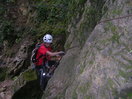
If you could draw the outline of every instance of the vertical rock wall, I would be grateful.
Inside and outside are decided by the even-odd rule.
[[[66,45],[67,53],[63,58],[60,65],[56,71],[54,76],[50,81],[44,95],[43,94],[43,99],[56,99],[54,98],[63,99],[87,99],[91,98],[96,99],[112,99],[121,97],[119,98],[123,99],[126,98],[130,99],[132,96],[132,52],[131,54],[132,46],[132,15],[132,1],[130,0],[106,0],[104,7],[107,6],[108,10],[102,17],[100,23],[98,20],[97,23],[99,23],[93,29],[93,31],[89,31],[89,28],[88,28],[82,28],[83,31],[85,29],[85,34],[89,33],[90,34],[84,36],[86,40],[84,40],[83,37],[78,39],[79,35],[79,30],[81,26],[86,26],[88,25],[86,21],[90,20],[88,19],[84,21],[86,13],[85,10],[82,16],[82,18],[73,28],[73,25],[70,26],[69,30],[71,33],[67,41]],[[85,9],[87,9],[87,6],[91,4],[88,0],[85,6]],[[86,43],[82,44],[80,41],[84,41]]]

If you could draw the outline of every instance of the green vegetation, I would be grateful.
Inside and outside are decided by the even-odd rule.
[[[78,1],[72,0],[52,0],[48,1],[50,0],[47,0],[43,1],[42,3],[42,1],[38,3],[37,10],[36,8],[37,15],[35,20],[38,22],[39,22],[39,26],[37,28],[37,32],[40,32],[38,33],[40,34],[36,33],[38,38],[47,33],[52,33],[50,34],[56,35],[61,34],[59,35],[64,35],[68,33],[66,29],[67,29],[67,26],[70,21],[71,23],[71,18],[77,14],[77,13],[81,11],[80,10],[81,6],[80,8],[79,5],[83,5],[86,1],[87,0],[76,0]]]
[[[0,23],[2,27],[1,31],[0,32],[0,40],[1,44],[4,40],[7,40],[9,43],[10,41],[12,46],[15,43],[19,43],[25,35],[25,36],[29,34],[33,35],[35,40],[41,38],[44,34],[49,33],[53,34],[53,36],[58,35],[68,35],[67,28],[68,24],[71,23],[71,19],[72,21],[74,17],[77,22],[76,16],[79,15],[79,17],[78,18],[82,16],[82,14],[84,11],[84,4],[85,4],[87,0],[36,0],[38,1],[34,0],[32,2],[31,0],[29,6],[34,4],[34,8],[30,9],[31,11],[28,12],[31,14],[36,13],[36,14],[27,20],[30,21],[33,23],[31,27],[30,26],[20,27],[16,27],[21,29],[16,29],[16,28],[13,22],[11,22],[11,18],[9,21],[3,17],[5,21],[2,19],[2,23]],[[97,22],[100,18],[102,14],[104,14],[107,9],[104,6],[103,8],[104,1],[92,0],[90,0],[91,4],[91,6],[87,8],[87,19],[82,23],[86,23],[88,25],[82,25],[78,32],[79,33],[78,37],[80,38],[80,42],[82,45],[85,41],[85,39],[81,41],[81,37],[82,37],[85,35],[90,35],[88,34],[84,34],[84,33],[88,26],[88,31],[92,31]],[[0,8],[0,13],[2,13],[6,14],[6,9],[4,12],[3,8]],[[14,0],[7,0],[4,2],[14,2]],[[103,12],[101,8],[105,9],[103,10]],[[65,37],[64,40],[63,42],[65,42]],[[6,21],[7,20],[7,23]],[[11,38],[13,39],[10,39]]]
[[[7,68],[0,68],[0,82],[5,80]]]
[[[55,97],[53,98],[56,99],[64,99],[64,95],[60,94]]]
[[[12,44],[12,39],[13,39],[15,35],[12,35],[12,34],[14,31],[13,26],[12,28],[11,22],[4,20],[5,21],[1,20],[0,21],[1,25],[0,34],[0,39],[1,43],[3,40],[7,40],[11,41]]]
[[[89,89],[89,83],[88,83],[81,85],[79,88],[80,93],[86,94],[88,89]]]
[[[82,74],[84,72],[85,64],[83,64],[85,63],[81,64],[80,69],[80,74]]]
[[[0,2],[4,3],[15,2],[15,0],[0,0]]]
[[[37,78],[35,70],[31,69],[33,70],[29,70],[23,73],[24,80],[29,81],[36,80]]]
[[[115,42],[119,43],[119,39],[120,37],[118,33],[114,33],[112,37],[111,38],[112,41]]]
[[[83,21],[80,26],[80,28],[78,32],[79,36],[78,37],[80,41],[80,44],[83,45],[86,39],[85,37],[89,36],[91,32],[100,19],[101,19],[102,15],[104,15],[107,10],[107,8],[108,7],[104,6],[105,1],[103,0],[102,1],[96,0],[90,0],[91,5],[86,8],[84,17],[85,17]]]
[[[111,13],[114,15],[115,13],[115,15],[119,15],[123,12],[122,11],[121,9],[114,9],[114,11],[113,9]]]
[[[20,39],[23,33],[23,31],[19,32],[21,31],[16,31],[16,28],[18,28],[18,27],[14,27],[14,23],[13,20],[12,20],[7,17],[11,17],[6,15],[8,14],[7,11],[8,9],[4,7],[4,3],[3,6],[1,3],[0,5],[0,44],[4,43],[2,42],[4,41],[8,41],[9,42],[9,46],[11,46],[16,42],[20,41]]]
[[[127,97],[132,98],[132,92],[128,92],[127,95]]]
[[[76,93],[77,88],[75,88],[72,94],[72,99],[77,99],[77,91]]]
[[[132,93],[131,89],[124,89],[126,90],[122,91],[121,92],[118,96],[118,98],[123,99],[131,99],[132,97]]]
[[[107,22],[107,23],[104,29],[105,29],[106,33],[105,31],[106,34],[108,30],[111,30],[112,34],[113,33],[112,37],[106,40],[102,40],[102,44],[103,43],[111,41],[115,43],[119,43],[120,35],[119,34],[116,26],[111,23],[113,22]]]
[[[122,76],[123,78],[125,78],[125,81],[128,81],[131,78],[132,72],[126,72],[122,70],[119,71],[119,76]],[[128,67],[127,67],[128,68]],[[129,69],[128,70],[129,70]]]
[[[5,13],[6,9],[0,5],[0,15],[4,15],[3,14]],[[0,16],[0,17],[1,18],[3,17]]]

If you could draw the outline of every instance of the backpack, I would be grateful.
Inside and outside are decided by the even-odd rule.
[[[39,56],[41,57],[36,58],[39,47],[40,49],[41,44],[36,44],[35,48],[33,49],[31,57],[31,61],[32,63],[36,63],[38,60],[38,59],[42,57],[44,55]]]

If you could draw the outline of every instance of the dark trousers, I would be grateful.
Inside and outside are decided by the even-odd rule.
[[[43,90],[43,87],[41,86],[43,86],[47,85],[47,84],[49,77],[48,79],[46,75],[45,83],[44,80],[45,75],[44,77],[43,74],[44,72],[47,76],[47,72],[49,74],[50,69],[46,67],[46,65],[50,67],[51,67],[57,62],[53,61],[49,61],[43,66],[35,66],[36,71],[37,75],[38,83],[39,83]],[[53,72],[54,72],[53,70],[52,74],[53,76]],[[43,85],[43,84],[44,84],[45,85]]]
[[[36,73],[39,80],[40,78],[41,72],[42,72],[44,67],[42,66],[37,66],[35,67],[36,71]]]
[[[49,70],[46,66],[46,65],[50,67],[51,67],[57,62],[53,61],[47,61],[44,65],[36,66],[35,67],[38,78],[39,80],[41,77],[41,73],[44,72],[48,72]]]

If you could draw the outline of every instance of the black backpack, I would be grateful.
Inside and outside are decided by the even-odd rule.
[[[41,44],[36,44],[36,45],[32,52],[31,58],[31,62],[35,63],[39,60],[38,59],[42,57],[44,55],[40,55],[40,57],[36,58],[39,47],[40,49]]]

